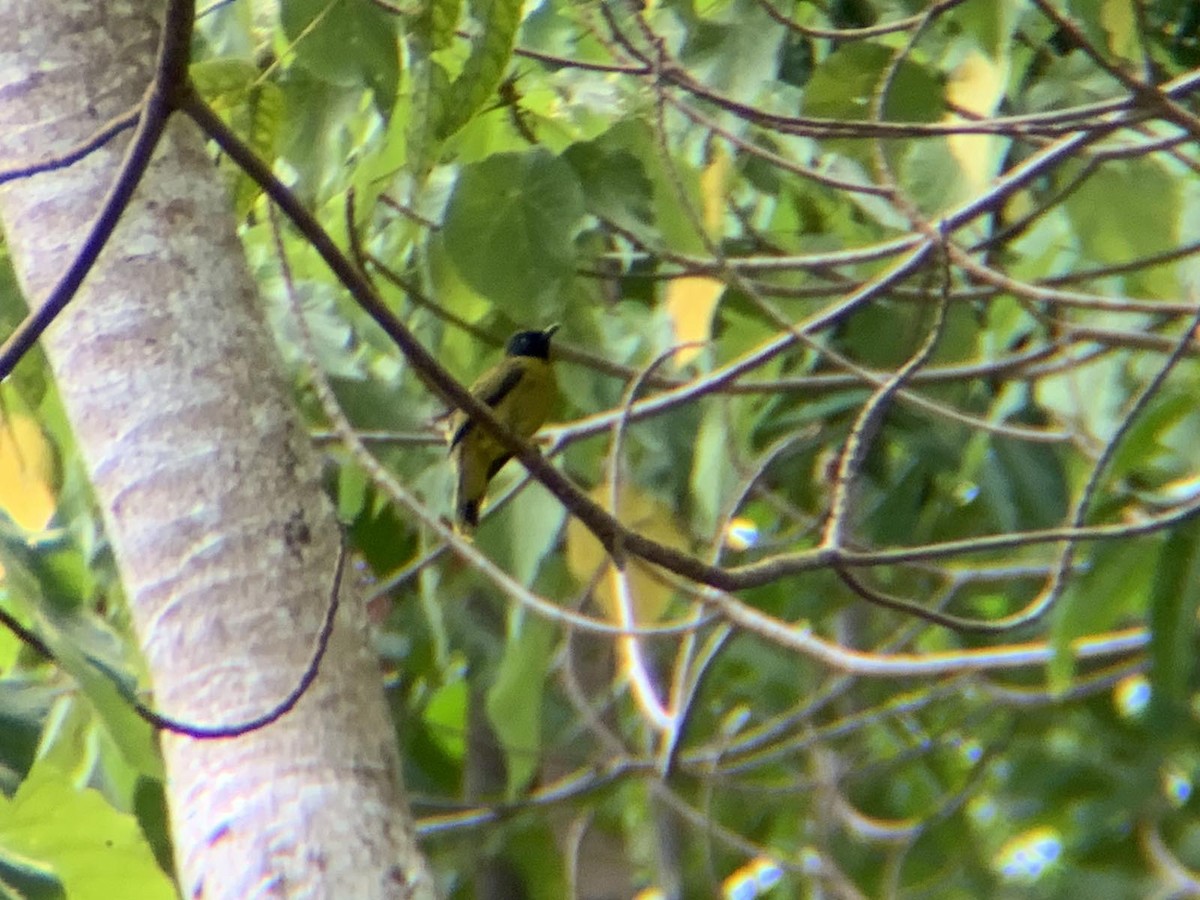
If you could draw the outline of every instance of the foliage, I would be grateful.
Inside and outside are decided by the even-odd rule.
[[[436,519],[449,513],[450,475],[433,423],[446,409],[293,230],[281,233],[292,277],[283,277],[266,201],[239,178],[234,188],[248,257],[315,432],[330,425],[311,380],[321,376],[381,463],[421,500],[408,508],[336,439],[331,490],[376,581],[372,603],[425,844],[455,897],[504,872],[537,898],[654,888],[677,896],[1169,896],[1198,890],[1196,583],[1198,311],[1197,3],[862,0],[822,4],[745,0],[579,3],[433,0],[408,7],[337,0],[282,4],[279,21],[256,21],[236,2],[200,19],[196,83],[345,245],[355,243],[386,300],[451,372],[468,384],[514,329],[558,322],[560,404],[543,449],[573,481],[633,529],[721,568],[738,583],[730,594],[637,561],[612,568],[581,524],[514,462],[499,475],[475,547],[514,580],[447,552]],[[71,678],[0,634],[0,801],[32,817],[42,796],[114,819],[126,841],[133,816],[162,860],[161,803],[134,801],[161,776],[92,666],[135,684],[116,584],[52,392],[29,362],[6,390],[0,465],[22,441],[58,508],[47,530],[3,529],[4,609],[48,640]],[[12,838],[0,815],[0,889],[14,896],[72,896],[78,856],[64,869]],[[73,793],[51,786],[53,768],[74,772]]]

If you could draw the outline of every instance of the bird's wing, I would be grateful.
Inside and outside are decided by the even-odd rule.
[[[497,373],[495,384],[488,383],[492,380],[487,379],[472,388],[471,393],[484,404],[494,409],[506,395],[513,390],[522,378],[524,373],[520,367],[514,366],[501,373]],[[464,420],[455,433],[451,441],[450,450],[454,449],[470,431],[474,426],[474,421],[468,416],[464,416]]]

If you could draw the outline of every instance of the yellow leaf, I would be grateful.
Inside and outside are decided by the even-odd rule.
[[[667,287],[665,300],[668,314],[672,322],[675,338],[677,343],[704,342],[710,339],[713,314],[725,287],[724,283],[705,276],[685,276],[671,281]],[[724,219],[726,190],[732,168],[732,158],[723,145],[715,145],[711,157],[699,180],[702,207],[702,224],[710,239],[719,240]],[[676,368],[683,367],[696,358],[702,348],[688,347],[680,350],[673,358]]]
[[[54,451],[36,422],[26,415],[16,414],[0,419],[0,508],[20,527],[29,531],[39,531],[45,528],[57,507],[54,493],[55,467]]]
[[[666,308],[671,320],[676,341],[680,343],[710,340],[713,317],[719,300],[725,289],[725,283],[706,276],[685,276],[671,280],[666,291]],[[701,347],[685,347],[673,356],[675,367],[681,367],[692,361],[701,351]]]
[[[977,50],[971,52],[955,69],[946,88],[946,95],[952,104],[974,114],[982,116],[992,113],[1000,98],[1004,83],[1002,67]]]
[[[732,159],[724,144],[716,144],[712,152],[712,158],[700,176],[700,188],[703,207],[702,212],[703,224],[710,238],[717,239],[721,234],[725,208],[726,188],[732,168]]]
[[[1138,27],[1133,2],[1129,0],[1105,0],[1101,9],[1100,20],[1102,27],[1107,31],[1109,48],[1113,54],[1127,60],[1135,60],[1139,58],[1139,46]]]
[[[1007,77],[1006,68],[977,51],[973,51],[956,68],[946,88],[946,98],[955,106],[982,118],[993,114],[1002,97]],[[996,136],[982,135],[954,134],[947,139],[950,150],[958,162],[972,191],[985,189],[994,172],[994,157],[1002,145]],[[963,121],[958,115],[949,115],[948,121]]]
[[[566,533],[566,559],[569,571],[578,582],[585,585],[595,585],[594,596],[601,609],[614,621],[619,620],[611,579],[612,569],[611,561],[603,547],[587,527],[573,516],[568,522]],[[627,527],[655,541],[677,549],[685,549],[687,541],[673,520],[669,509],[656,498],[629,484],[621,487],[617,512],[619,520]],[[650,624],[662,620],[675,590],[659,570],[638,560],[628,560],[627,573],[636,621],[641,624]],[[593,500],[608,508],[610,490],[607,484],[602,484],[589,493]]]

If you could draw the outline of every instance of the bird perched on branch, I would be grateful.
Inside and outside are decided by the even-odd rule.
[[[471,395],[490,408],[498,420],[523,439],[529,439],[545,421],[553,405],[557,392],[556,379],[550,361],[550,340],[559,325],[553,325],[541,331],[519,331],[507,341],[505,358],[478,378],[469,389]],[[490,481],[514,454],[461,410],[452,418],[450,450],[456,466],[455,518],[459,530],[469,532],[478,526],[480,510]]]

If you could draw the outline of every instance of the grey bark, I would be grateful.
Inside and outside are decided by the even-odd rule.
[[[78,296],[43,341],[96,493],[153,682],[154,701],[165,713],[201,724],[231,723],[253,718],[279,701],[302,675],[326,606],[339,541],[333,511],[320,489],[318,463],[279,371],[232,222],[229,202],[194,125],[175,120],[115,234]],[[241,738],[208,742],[168,735],[162,742],[180,885],[185,898],[434,896],[404,802],[393,724],[387,711],[359,597],[348,583],[342,589],[342,611],[318,680],[295,709],[279,722]],[[58,154],[137,101],[150,79],[160,6],[154,1],[7,0],[0,9],[0,167]],[[0,217],[25,295],[36,304],[64,270],[113,178],[127,135],[77,164],[0,188]]]

